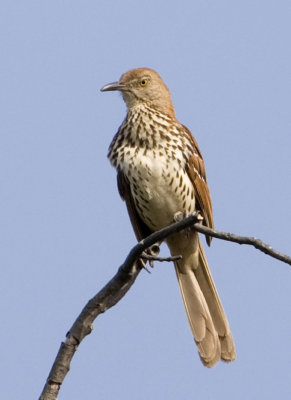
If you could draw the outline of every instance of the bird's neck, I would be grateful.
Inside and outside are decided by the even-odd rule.
[[[145,113],[152,113],[158,115],[167,119],[173,120],[176,118],[174,108],[171,101],[169,102],[167,101],[163,102],[159,99],[160,100],[147,102],[145,101],[141,101],[139,102],[137,101],[129,106],[127,103],[128,109],[128,114]]]
[[[127,114],[126,119],[127,121],[132,120],[130,121],[134,122],[138,119],[140,119],[148,122],[156,120],[156,119],[165,121],[169,123],[175,121],[175,115],[166,112],[154,106],[153,104],[149,103],[141,102],[143,103],[137,103],[133,106],[129,108]]]

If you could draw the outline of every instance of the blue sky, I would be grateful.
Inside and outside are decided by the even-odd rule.
[[[0,116],[0,261],[1,359],[2,397],[16,400],[38,398],[61,341],[84,305],[113,275],[135,242],[125,207],[118,195],[115,174],[106,157],[108,145],[125,115],[125,106],[117,93],[100,93],[100,87],[119,78],[122,73],[134,67],[151,67],[159,72],[171,91],[178,119],[190,128],[199,144],[205,160],[217,229],[259,237],[279,250],[290,254],[291,90],[291,5],[290,1],[249,0],[241,1],[132,1],[93,0],[5,1],[0,6],[1,69]],[[237,349],[237,360],[229,365],[221,363],[211,370],[204,368],[200,362],[188,327],[173,268],[170,264],[157,264],[151,275],[142,272],[133,288],[121,302],[96,320],[92,334],[81,344],[60,393],[60,399],[205,399],[263,399],[286,398],[291,395],[291,322],[290,317],[291,287],[291,268],[248,247],[214,240],[207,256],[231,326]]]

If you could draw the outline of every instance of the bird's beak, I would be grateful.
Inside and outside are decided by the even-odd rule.
[[[110,83],[104,86],[100,89],[102,92],[107,91],[117,91],[115,90],[121,91],[125,89],[126,87],[127,86],[118,82],[112,82],[114,83]]]

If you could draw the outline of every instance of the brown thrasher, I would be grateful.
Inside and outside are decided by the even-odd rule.
[[[177,215],[186,215],[199,210],[204,219],[203,223],[212,228],[213,222],[211,199],[207,183],[204,162],[196,141],[189,130],[177,121],[169,90],[156,72],[147,68],[137,68],[124,73],[118,82],[106,85],[100,90],[105,91],[117,90],[121,92],[128,109],[127,115],[110,145],[108,156],[111,163],[117,170],[118,186],[121,197],[125,200],[132,225],[138,240],[172,223]],[[194,230],[189,229],[171,236],[166,241],[172,255],[182,255],[182,259],[175,262],[176,273],[190,326],[203,364],[208,367],[214,366],[218,360],[231,361],[236,358],[235,347],[229,325],[211,275],[199,236]],[[206,240],[209,246],[212,238],[207,236]]]

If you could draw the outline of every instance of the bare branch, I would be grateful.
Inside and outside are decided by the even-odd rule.
[[[241,245],[243,244],[252,246],[266,254],[281,261],[291,265],[291,257],[279,252],[275,250],[269,245],[263,242],[259,239],[254,237],[239,236],[235,234],[229,233],[224,232],[211,229],[203,225],[195,223],[193,226],[195,230],[206,235],[206,234],[213,237],[220,239],[237,243]]]
[[[90,334],[93,329],[93,323],[97,316],[116,304],[126,293],[131,287],[140,271],[143,269],[144,263],[131,256],[127,260],[119,269],[115,276],[87,303],[67,334],[66,341],[62,343],[48,377],[42,393],[39,400],[56,400],[61,386],[70,368],[71,361],[80,343],[86,335]]]
[[[144,258],[143,252],[153,245],[162,241],[172,234],[180,231],[190,226],[198,232],[224,240],[244,244],[251,245],[268,255],[291,265],[291,257],[278,252],[257,238],[238,236],[234,234],[222,232],[206,227],[201,224],[201,216],[196,213],[159,231],[155,232],[134,246],[114,277],[89,301],[80,314],[67,334],[66,341],[62,343],[39,400],[56,400],[59,390],[64,379],[70,368],[71,361],[79,345],[86,335],[91,334],[93,327],[93,323],[97,316],[113,306],[125,295],[132,285],[137,277],[140,271],[144,268],[144,264],[140,258]],[[147,255],[156,261],[159,257]],[[158,261],[163,261],[166,259],[162,259]],[[174,257],[170,257],[172,261]]]
[[[143,253],[141,257],[144,260],[154,261],[165,262],[172,262],[180,259],[183,257],[180,255],[178,255],[166,257],[161,257],[144,253]]]

